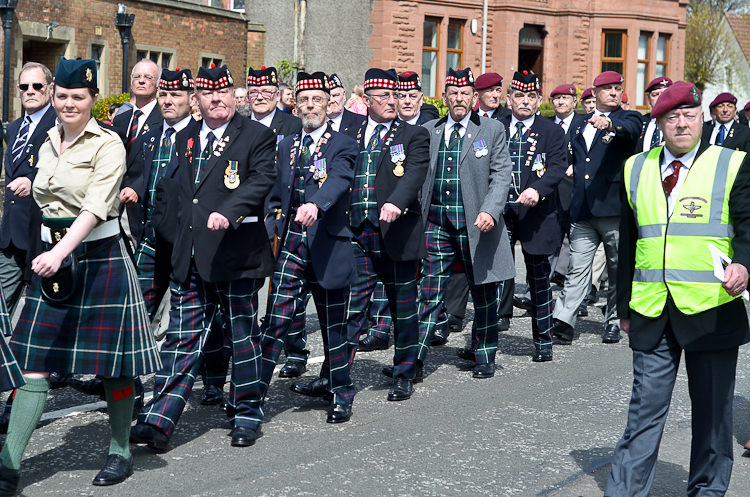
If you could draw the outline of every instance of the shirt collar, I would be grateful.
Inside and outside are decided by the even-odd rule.
[[[421,112],[418,112],[414,117],[408,120],[405,120],[405,122],[411,125],[416,125],[417,122],[421,114]]]
[[[564,122],[567,127],[569,127],[575,115],[575,112],[571,112],[568,116],[562,119],[556,116],[555,119],[555,123],[559,125],[559,122]]]
[[[664,158],[661,167],[662,172],[666,171],[666,170],[673,161],[677,160],[681,162],[685,168],[690,169],[695,159],[700,143],[699,141],[691,150],[682,156],[677,158],[670,152],[666,146],[663,148]]]
[[[528,130],[533,124],[535,118],[535,114],[528,118],[522,121],[519,120],[512,114],[510,126],[510,130],[511,134],[515,134],[516,123],[521,122],[524,126],[524,130]]]
[[[446,129],[453,131],[452,130],[456,121],[455,122],[450,114],[450,113],[446,116],[448,117],[446,127]],[[459,122],[462,126],[463,129],[466,129],[471,116],[471,113],[467,113],[467,115],[460,121]]]
[[[368,114],[368,128],[374,129],[377,125],[381,124],[385,126],[386,127],[386,131],[389,130],[393,122],[393,120],[382,123],[375,122]]]
[[[192,116],[188,115],[180,121],[175,124],[171,126],[165,121],[163,125],[163,134],[168,128],[172,127],[176,133],[182,130],[191,122]]]
[[[334,117],[328,117],[327,115],[326,122],[329,120],[333,121],[334,123],[338,123],[342,120],[343,116],[343,110],[338,116]]]
[[[39,110],[31,114],[25,114],[30,117],[31,123],[31,124],[35,125],[39,123],[39,122],[50,107],[50,106],[49,102],[46,106]]]
[[[209,132],[213,133],[215,137],[217,142],[222,139],[225,132],[228,126],[229,121],[218,127],[214,129],[211,129],[204,119],[199,135],[202,144],[204,144]]]
[[[309,133],[303,130],[301,136],[301,141],[307,135],[311,136],[314,144],[317,145],[322,136],[328,127],[327,120],[323,125]]]
[[[730,120],[729,122],[723,124],[725,127],[726,131],[728,131],[730,130],[732,125],[734,122],[734,120]],[[717,131],[719,129],[722,124],[721,122],[715,121],[714,127]]]
[[[254,122],[255,121],[259,122],[267,127],[270,127],[271,123],[272,122],[276,112],[278,111],[278,107],[274,107],[273,111],[261,119],[257,119],[254,113],[253,112],[251,118]]]
[[[478,112],[482,117],[486,112],[489,116],[490,118],[497,109],[487,109],[489,110],[482,109],[481,104],[480,104],[478,108]]]
[[[154,109],[157,104],[157,100],[155,99],[150,102],[144,106],[140,108],[134,106],[134,112],[136,108],[137,109],[141,110],[143,112],[143,116],[147,118],[151,113]]]

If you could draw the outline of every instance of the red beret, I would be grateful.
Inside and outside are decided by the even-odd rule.
[[[569,84],[561,84],[553,89],[550,94],[550,98],[559,95],[567,95],[576,96],[576,86]]]
[[[673,109],[684,108],[697,107],[701,105],[701,94],[694,84],[682,81],[677,81],[662,92],[653,108],[650,116],[657,119]]]
[[[743,109],[743,111],[747,112],[748,111],[750,110],[750,101],[748,101],[745,105]]]
[[[594,79],[593,84],[594,87],[607,85],[612,84],[621,84],[624,80],[623,76],[619,73],[615,71],[605,71],[600,74]]]
[[[585,100],[589,98],[593,98],[594,97],[593,92],[593,88],[587,88],[587,89],[583,91],[580,98],[581,100]]]
[[[648,93],[654,90],[667,88],[667,87],[671,86],[673,82],[670,78],[661,76],[663,77],[658,77],[654,79],[650,82],[645,89],[645,92]]]
[[[476,78],[475,85],[475,90],[481,90],[495,86],[501,86],[503,79],[501,75],[497,73],[491,72],[493,73],[485,73]]]
[[[737,99],[735,96],[727,92],[723,92],[718,95],[711,103],[709,106],[711,108],[722,103],[731,103],[736,105]]]

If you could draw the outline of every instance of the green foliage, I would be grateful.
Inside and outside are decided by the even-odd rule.
[[[110,105],[114,103],[122,104],[130,101],[130,93],[124,93],[122,94],[114,95],[98,99],[92,111],[94,116],[98,120],[106,120]]]
[[[554,108],[552,102],[546,102],[542,104],[541,103],[539,110],[539,111],[543,117],[552,117],[555,115]]]
[[[443,117],[448,114],[449,109],[444,103],[442,98],[435,97],[435,98],[425,96],[423,100],[427,103],[431,104],[437,107],[440,117]]]
[[[299,63],[297,62],[291,62],[284,57],[276,62],[276,68],[278,72],[278,77],[280,81],[289,85],[293,87],[294,83],[295,77]]]

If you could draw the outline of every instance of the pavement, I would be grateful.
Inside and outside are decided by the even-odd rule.
[[[102,488],[89,484],[105,460],[110,435],[103,403],[68,389],[51,392],[42,422],[31,438],[22,467],[21,487],[23,496],[185,496],[250,495],[258,497],[313,496],[602,496],[607,477],[612,449],[624,430],[632,380],[631,355],[626,338],[614,345],[601,344],[602,312],[590,306],[590,316],[579,321],[574,344],[554,346],[554,362],[532,363],[531,320],[516,308],[510,331],[501,333],[497,363],[503,367],[493,379],[472,379],[470,365],[456,357],[455,349],[465,346],[470,334],[472,313],[471,306],[462,333],[451,334],[448,345],[432,349],[425,368],[426,377],[409,401],[389,402],[385,399],[391,381],[379,373],[382,366],[392,361],[393,345],[389,350],[358,354],[352,375],[358,390],[351,421],[340,425],[326,424],[326,405],[320,400],[304,398],[289,391],[290,380],[275,378],[269,391],[262,437],[250,448],[231,448],[226,417],[218,408],[200,405],[201,385],[197,386],[166,453],[156,454],[142,446],[132,446],[136,473],[123,484]],[[660,451],[652,497],[684,496],[689,467],[690,407],[684,366],[680,371]],[[745,347],[740,352],[734,408],[735,464],[728,496],[743,497],[750,495],[750,459],[741,457],[743,444],[750,438],[750,354]],[[315,379],[323,353],[318,323],[310,305],[307,330],[317,330],[310,335],[311,364],[302,381]],[[146,378],[147,392],[154,380]]]

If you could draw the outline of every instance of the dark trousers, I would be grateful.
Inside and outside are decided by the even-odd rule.
[[[648,495],[652,485],[659,447],[679,366],[682,350],[669,327],[656,348],[649,351],[633,351],[633,388],[624,435],[615,447],[611,471],[605,491],[606,497],[644,497]],[[692,432],[690,466],[687,490],[688,497],[722,496],[728,488],[733,463],[733,432],[732,409],[738,348],[734,347],[726,350],[698,352],[684,352],[692,410]]]
[[[418,261],[393,261],[386,252],[380,231],[367,220],[361,227],[354,229],[355,239],[353,243],[357,273],[356,283],[352,286],[348,319],[348,333],[351,340],[350,365],[353,360],[359,336],[367,327],[367,316],[372,294],[378,280],[382,281],[394,324],[393,328],[395,345],[394,363],[394,378],[399,377],[413,379],[415,373],[418,337],[417,300],[418,294],[416,276]]]
[[[307,340],[306,325],[306,308],[312,294],[308,290],[304,296],[300,299],[289,329],[284,339],[284,349],[288,362],[300,362],[306,364],[309,352],[306,347]]]

